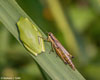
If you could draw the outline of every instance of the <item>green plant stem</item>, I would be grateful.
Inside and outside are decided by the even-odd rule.
[[[75,38],[75,36],[71,29],[67,20],[61,7],[61,5],[59,1],[57,0],[47,0],[47,2],[51,11],[52,14],[57,25],[57,27],[62,33],[65,40],[67,47],[68,45],[69,50],[71,50],[78,56],[79,56],[81,52],[79,47]]]

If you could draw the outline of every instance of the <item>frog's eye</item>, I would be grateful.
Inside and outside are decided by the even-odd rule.
[[[42,35],[38,30],[36,27],[36,25],[31,23],[28,19],[28,18],[21,17],[19,21],[17,23],[18,30],[19,34],[19,38],[26,49],[36,56],[42,52],[45,52],[44,43],[42,38],[39,38],[43,36]]]

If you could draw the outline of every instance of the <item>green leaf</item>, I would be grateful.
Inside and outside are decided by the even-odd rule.
[[[31,58],[35,58],[34,59],[41,67],[50,77],[51,79],[56,80],[86,80],[83,77],[77,70],[73,71],[69,66],[70,65],[65,65],[62,60],[58,57],[55,56],[58,54],[54,53],[56,52],[49,54],[50,48],[51,50],[51,46],[50,44],[46,42],[45,44],[46,48],[46,52],[36,57],[31,54],[32,53],[26,52],[33,57]],[[0,0],[0,20],[4,25],[12,34],[16,39],[20,42],[18,38],[18,33],[17,29],[16,24],[21,16],[26,17],[32,21],[32,23],[36,24],[29,18],[29,17],[19,6],[16,2],[15,0]],[[45,39],[46,37],[40,29],[38,28],[39,30],[42,34]]]

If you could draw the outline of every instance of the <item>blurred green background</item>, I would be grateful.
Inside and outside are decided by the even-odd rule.
[[[100,80],[100,55],[100,0],[16,0],[17,2],[21,7],[34,21],[43,31],[46,35],[48,31],[49,32],[52,32],[63,45],[75,58],[74,57],[73,61],[76,67],[79,71],[86,79],[87,80]],[[0,23],[0,76],[18,76],[22,78],[24,80],[43,80],[42,74],[41,73],[37,65],[36,64],[28,54],[24,54],[26,53],[24,49],[17,41],[6,29],[3,25],[4,24]],[[11,74],[6,74],[9,73]]]

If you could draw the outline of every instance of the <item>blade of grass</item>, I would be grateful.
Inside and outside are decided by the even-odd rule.
[[[66,18],[63,11],[59,1],[57,0],[47,0],[47,2],[51,11],[52,14],[54,18],[57,25],[57,27],[62,33],[66,42],[66,46],[67,44],[70,51],[70,48],[77,56],[80,55],[81,52],[77,44],[77,42],[73,33]],[[59,14],[58,15],[58,13],[59,13]],[[67,36],[67,37],[66,38],[66,36]]]
[[[62,60],[58,57],[56,57],[56,53],[49,54],[49,51],[51,47],[49,43],[45,43],[46,48],[46,52],[36,57],[31,54],[32,53],[26,52],[30,55],[31,55],[34,60],[36,60],[36,61],[47,74],[54,80],[86,80],[83,77],[77,70],[73,71],[69,66],[64,64]],[[16,26],[16,22],[18,21],[21,16],[27,17],[31,20],[33,24],[35,24],[28,16],[19,6],[16,2],[15,0],[0,0],[0,20],[5,26],[12,34],[16,39],[20,42],[18,38],[18,34]],[[46,37],[40,29],[38,30],[44,35],[42,36]]]
[[[38,64],[37,62],[38,67],[41,72],[44,79],[45,80],[52,80],[49,76]]]

